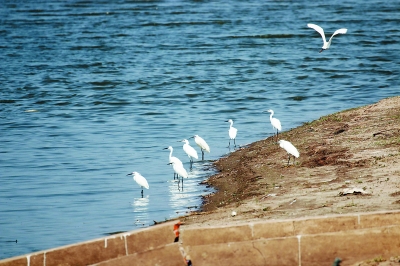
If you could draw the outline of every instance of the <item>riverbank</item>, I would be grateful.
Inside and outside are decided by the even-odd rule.
[[[57,265],[63,263],[73,265],[129,265],[134,261],[147,265],[161,264],[176,265],[178,261],[183,264],[183,255],[189,254],[193,261],[200,265],[208,265],[211,261],[229,265],[241,265],[248,261],[258,265],[327,265],[340,255],[344,265],[400,265],[400,259],[398,255],[399,211],[400,203],[400,97],[392,97],[374,104],[332,114],[281,134],[279,138],[292,142],[301,153],[295,164],[287,165],[287,154],[275,141],[273,137],[253,143],[215,162],[219,173],[209,178],[205,183],[216,188],[217,192],[204,198],[202,210],[179,218],[183,224],[180,237],[176,221],[171,221],[149,228],[122,233],[93,240],[16,257],[0,261],[0,265]]]
[[[273,137],[258,141],[238,150],[214,163],[219,173],[209,178],[205,183],[216,188],[216,193],[205,197],[202,210],[180,218],[185,223],[185,227],[217,225],[224,225],[269,219],[288,219],[303,217],[400,209],[400,203],[400,122],[400,97],[393,97],[382,100],[377,103],[332,114],[286,132],[279,134],[279,139],[290,141],[300,151],[300,156],[294,164],[287,165],[288,154],[275,142]]]

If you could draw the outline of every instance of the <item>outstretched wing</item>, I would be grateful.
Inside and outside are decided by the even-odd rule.
[[[336,30],[332,36],[332,37],[338,34],[346,34],[347,33],[347,29],[343,28]]]
[[[330,44],[332,39],[335,35],[340,34],[345,34],[347,33],[347,29],[343,28],[336,30],[330,38],[329,41]]]
[[[325,45],[326,41],[325,34],[323,29],[319,26],[315,24],[307,24],[308,27],[313,29],[318,32],[321,36],[324,43]]]

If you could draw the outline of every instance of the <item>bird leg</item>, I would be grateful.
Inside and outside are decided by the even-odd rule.
[[[142,188],[141,192],[141,196],[143,199],[143,187],[140,188]]]
[[[230,146],[230,138],[229,140],[228,149]]]
[[[236,148],[236,143],[234,138],[234,145]]]
[[[202,153],[202,159],[204,162],[204,153],[203,149],[201,149]]]
[[[180,186],[180,182],[181,182],[178,174],[178,190],[181,191]],[[183,192],[183,176],[182,178],[182,188],[181,186]]]
[[[290,158],[290,154],[289,153],[287,165],[289,165]]]
[[[277,128],[276,141],[278,141],[278,133],[279,135],[278,130]]]

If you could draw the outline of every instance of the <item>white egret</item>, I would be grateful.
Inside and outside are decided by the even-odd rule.
[[[168,146],[170,147],[164,148],[166,151],[166,149],[170,150],[169,159],[169,163],[176,162],[178,164],[182,164],[181,160],[176,157],[172,156],[173,150],[172,146]],[[174,181],[175,179],[175,172],[174,174]]]
[[[228,132],[229,134],[229,145],[228,145],[230,148],[230,140],[234,139],[234,146],[236,146],[235,140],[236,138],[237,133],[237,129],[234,127],[233,126],[233,121],[232,119],[228,119],[230,120],[225,121],[230,123],[230,127]]]
[[[271,109],[270,109],[265,112],[269,112],[271,113],[270,115],[270,119],[271,125],[274,127],[272,128],[277,130],[276,133],[276,141],[278,138],[278,131],[281,131],[282,127],[281,129],[281,123],[279,119],[273,117],[274,113],[275,112]]]
[[[193,159],[192,158],[198,159],[198,155],[196,150],[191,146],[190,145],[188,140],[186,139],[184,139],[180,142],[184,142],[183,148],[184,152],[188,155],[189,158],[191,163],[193,163]]]
[[[182,189],[183,187],[183,178],[188,178],[188,174],[186,170],[183,165],[176,162],[171,162],[173,163],[170,163],[173,167],[174,172],[177,174],[178,180],[178,188],[179,186],[179,176],[183,177],[182,178]]]
[[[197,135],[193,135],[195,136],[191,137],[192,139],[193,137],[197,145],[201,148],[202,156],[202,160],[204,160],[204,151],[208,151],[206,152],[210,153],[210,149],[208,145],[204,139]]]
[[[140,173],[136,172],[133,172],[126,175],[131,175],[133,176],[133,180],[140,186],[141,186],[141,194],[143,198],[143,187],[147,189],[149,189],[149,186],[147,181]]]
[[[332,41],[332,39],[335,35],[340,34],[345,34],[347,33],[347,29],[343,28],[336,30],[330,38],[328,42],[326,40],[324,30],[319,26],[315,24],[307,24],[308,27],[313,29],[318,32],[321,36],[323,41],[323,45],[320,51],[320,53],[325,50],[329,49]]]
[[[188,178],[188,174],[184,167],[183,168],[183,164],[175,163],[177,162],[171,162],[173,163],[168,163],[172,165],[174,170],[177,175],[182,177],[184,178]]]
[[[279,140],[278,142],[281,148],[285,149],[288,154],[289,154],[288,164],[289,166],[290,156],[292,155],[294,156],[294,160],[293,164],[295,164],[295,158],[297,158],[299,157],[299,153],[297,149],[289,141],[283,140]]]

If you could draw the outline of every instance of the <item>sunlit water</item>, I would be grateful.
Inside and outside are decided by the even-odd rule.
[[[202,196],[211,191],[199,183],[213,173],[211,162],[228,154],[228,119],[233,119],[238,130],[237,143],[241,146],[272,135],[268,114],[261,111],[273,108],[285,131],[329,113],[374,102],[386,97],[399,94],[400,48],[400,1],[223,1],[19,1],[3,0],[0,4],[0,230],[0,259],[104,236],[112,232],[136,229],[183,214],[200,206]],[[211,153],[205,155],[206,162],[196,161],[182,189],[173,180],[173,169],[168,163],[168,151],[162,148],[174,146],[174,155],[181,159],[189,171],[189,158],[183,153],[181,139],[201,135],[211,147]],[[331,48],[321,54],[322,38],[306,23],[314,23],[323,27],[328,37],[338,28],[348,28],[348,34],[334,37]],[[150,187],[141,199],[139,186],[127,174],[136,170],[148,179]]]

